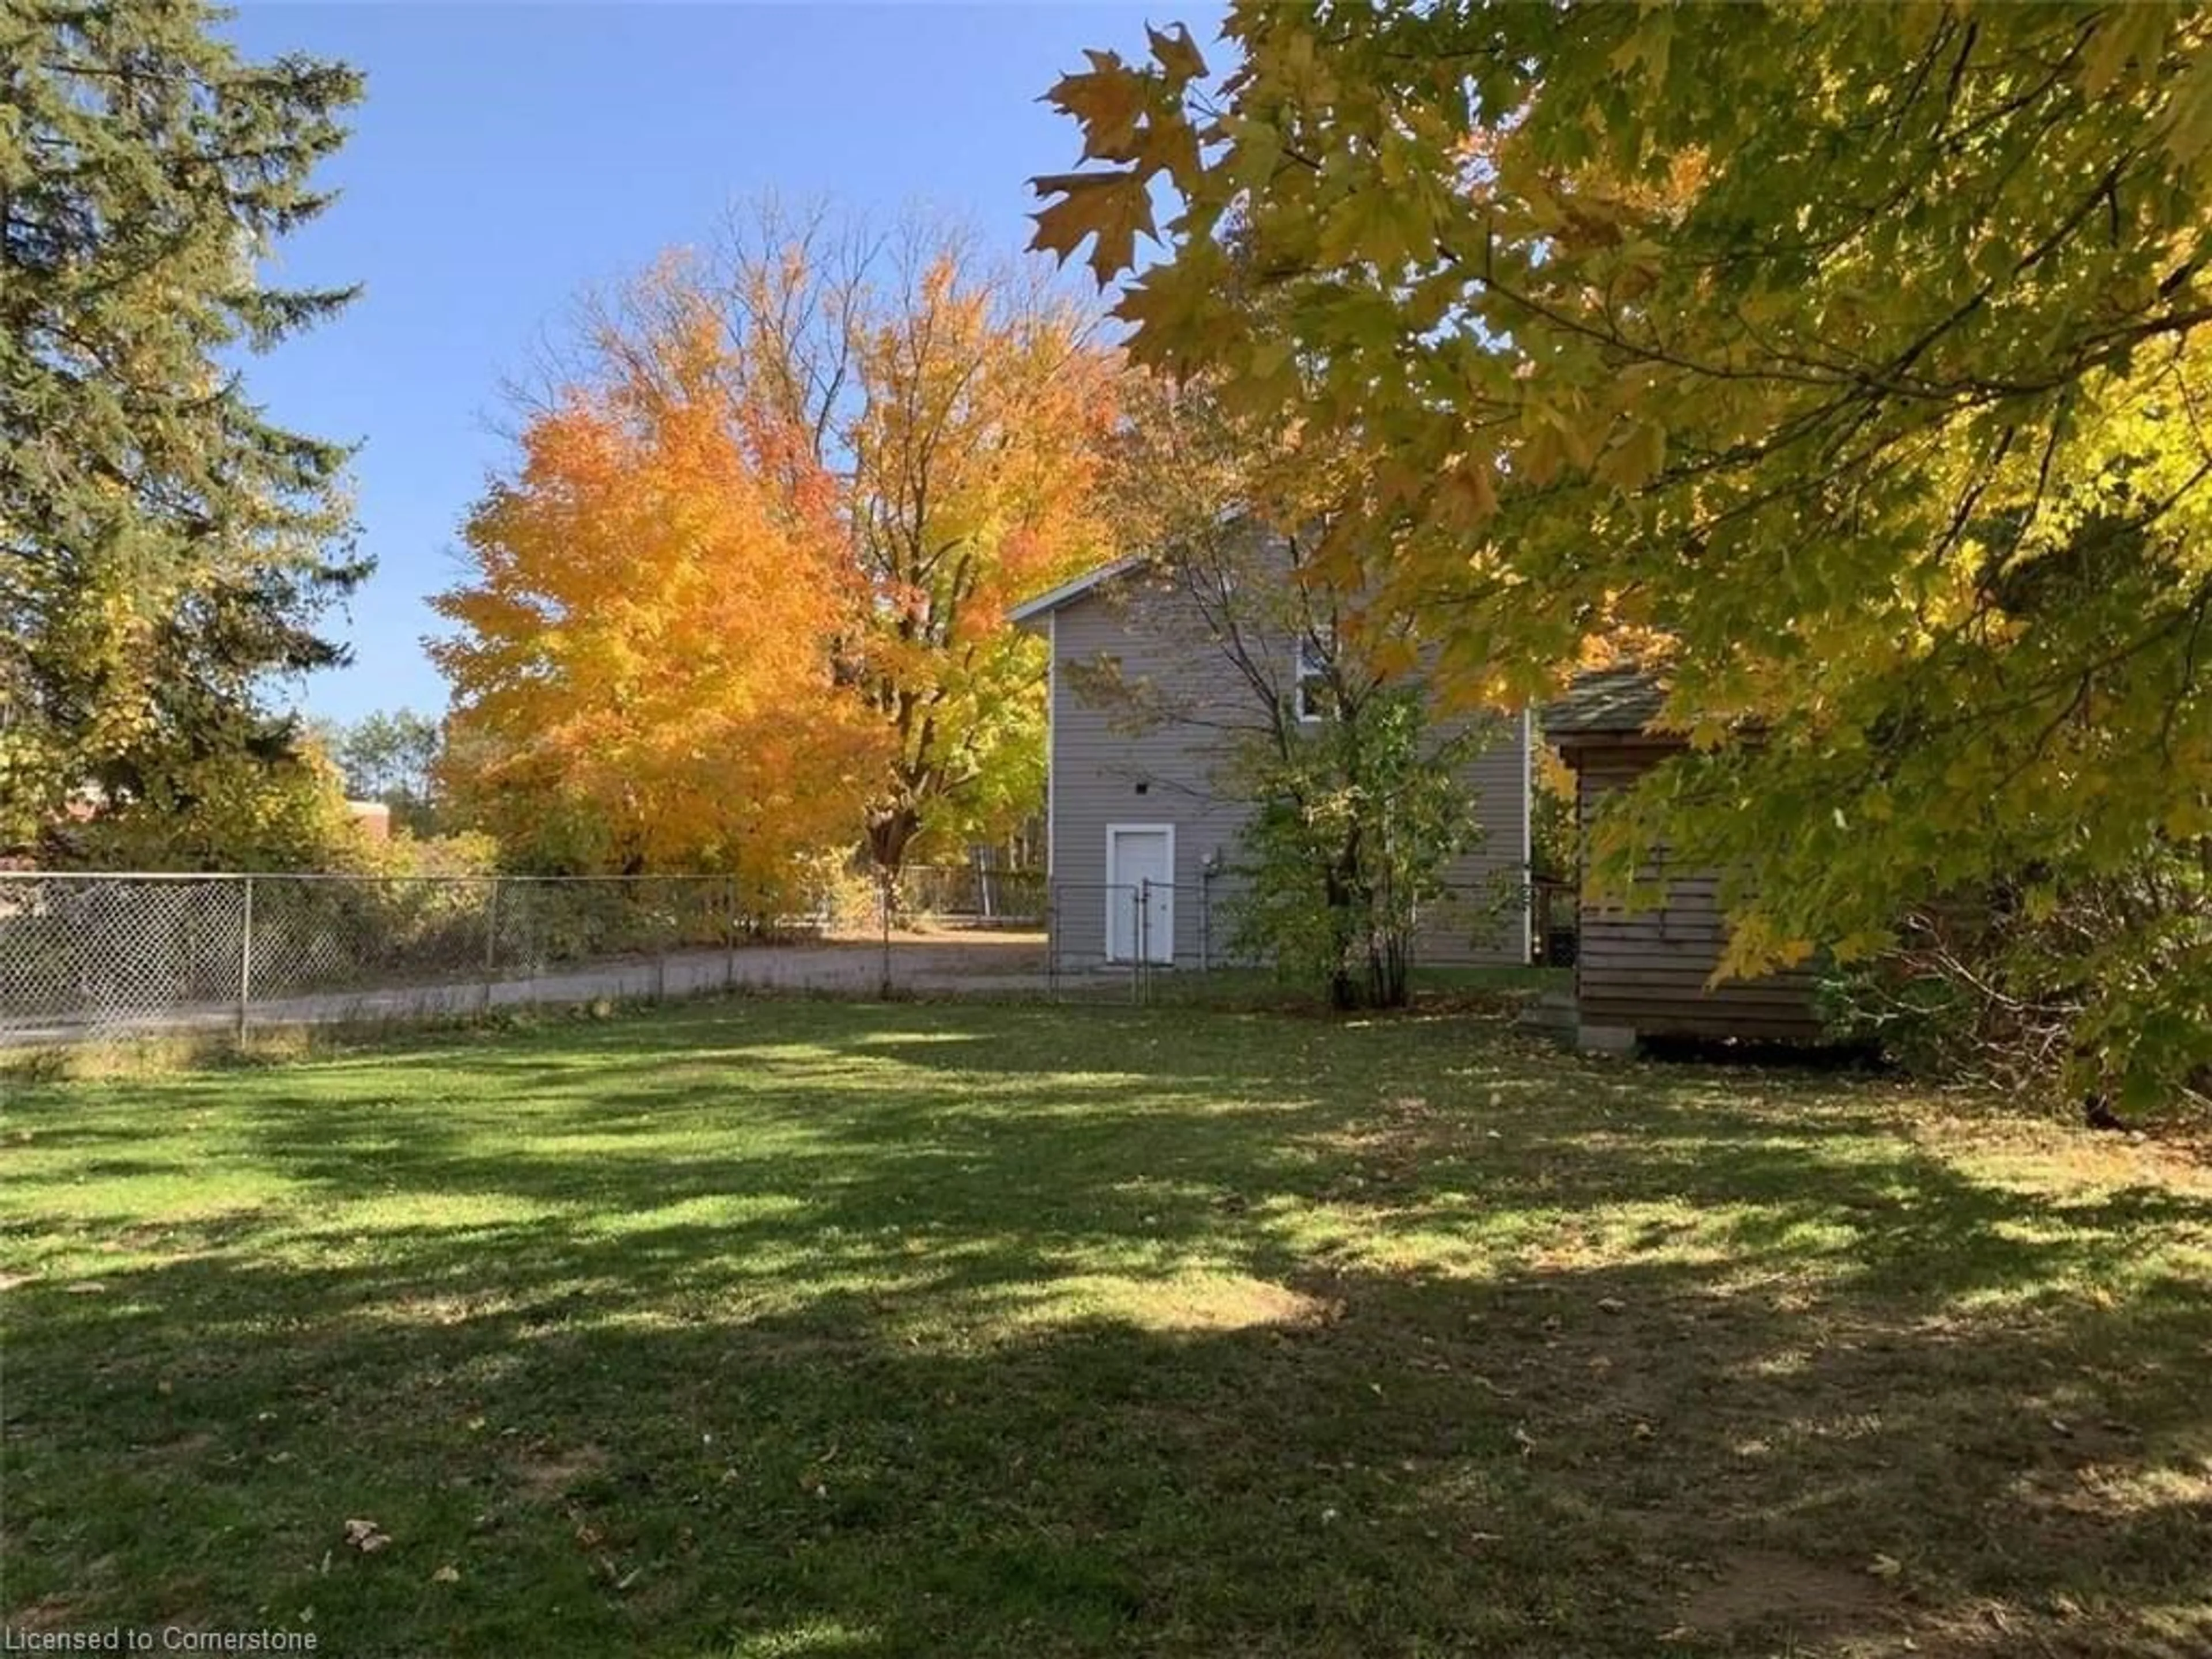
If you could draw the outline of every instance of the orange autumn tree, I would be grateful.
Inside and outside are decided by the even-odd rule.
[[[791,445],[773,422],[732,409],[720,392],[713,321],[699,314],[656,340],[651,365],[606,361],[592,385],[571,388],[526,424],[513,476],[496,481],[467,520],[464,538],[476,577],[431,602],[459,630],[429,648],[453,687],[446,781],[461,810],[528,867],[565,871],[734,872],[757,905],[778,898],[799,855],[842,838],[884,759],[880,731],[862,701],[840,680],[828,645],[851,606],[833,501],[820,488],[780,489],[769,483]]]
[[[863,847],[888,877],[928,837],[946,847],[1009,830],[1042,807],[1044,652],[1005,620],[1009,605],[1111,555],[1102,475],[1115,412],[1118,359],[1091,342],[1091,315],[1056,296],[1036,266],[987,261],[962,234],[915,224],[882,238],[770,207],[738,220],[715,251],[672,258],[590,315],[577,391],[530,422],[521,471],[494,489],[469,527],[480,580],[437,602],[465,631],[439,654],[456,687],[456,768],[485,767],[525,827],[538,823],[532,796],[558,805],[568,862],[659,868],[671,860],[711,862],[734,845],[757,861],[811,847]]]
[[[795,214],[769,204],[733,217],[719,248],[670,265],[599,317],[595,349],[648,377],[664,373],[665,343],[711,317],[717,331],[715,373],[730,424],[778,434],[782,444],[756,476],[781,503],[822,503],[837,549],[838,672],[873,713],[884,757],[852,822],[878,872],[893,876],[920,842],[945,848],[1009,831],[1042,808],[1044,782],[1042,643],[1006,623],[1010,605],[1114,555],[1104,495],[1105,458],[1116,416],[1120,358],[1094,342],[1095,314],[1058,295],[1041,264],[990,259],[958,230],[913,220],[880,236],[819,210]]]

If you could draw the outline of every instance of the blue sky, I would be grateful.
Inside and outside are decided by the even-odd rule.
[[[422,600],[456,580],[459,519],[506,453],[501,377],[524,371],[585,288],[631,273],[665,246],[708,238],[726,204],[769,189],[886,216],[916,203],[962,218],[988,242],[1012,251],[1027,240],[1028,175],[1071,167],[1079,149],[1073,127],[1035,100],[1090,46],[1142,52],[1147,10],[1132,6],[759,6],[632,3],[253,5],[241,9],[228,33],[255,58],[294,49],[346,59],[366,72],[369,88],[350,143],[323,176],[344,193],[328,214],[283,244],[272,275],[284,283],[365,283],[364,296],[343,316],[249,363],[248,383],[276,417],[319,435],[364,444],[355,466],[366,548],[380,567],[335,625],[355,646],[356,665],[309,681],[302,702],[313,714],[348,720],[379,708],[442,708],[445,691],[418,643],[439,624]],[[1188,20],[1209,45],[1215,9],[1165,0],[1152,21]]]

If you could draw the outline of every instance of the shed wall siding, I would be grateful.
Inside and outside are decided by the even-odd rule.
[[[1235,878],[1212,878],[1210,906],[1200,900],[1210,857],[1233,865],[1251,805],[1230,795],[1218,773],[1237,727],[1250,728],[1261,718],[1256,695],[1221,647],[1205,639],[1194,608],[1170,588],[1133,584],[1081,596],[1052,612],[1053,671],[1050,678],[1050,849],[1055,950],[1062,968],[1079,968],[1106,958],[1106,836],[1109,825],[1165,822],[1176,824],[1176,963],[1185,967],[1225,961],[1228,944],[1222,908]],[[1464,896],[1431,908],[1417,939],[1416,960],[1430,965],[1509,963],[1527,961],[1526,890],[1519,875],[1527,860],[1528,763],[1526,720],[1469,765],[1485,834],[1480,848],[1455,862],[1449,878],[1457,885],[1497,884],[1503,896],[1480,904]],[[1178,711],[1176,720],[1133,730],[1125,710],[1086,701],[1075,668],[1118,658],[1124,681],[1148,684]],[[1278,651],[1285,683],[1293,670],[1294,651],[1287,640]]]
[[[1813,1007],[1814,976],[1804,969],[1706,987],[1724,949],[1727,928],[1717,902],[1717,878],[1708,872],[1662,872],[1668,876],[1664,905],[1636,910],[1598,905],[1585,895],[1581,908],[1576,1001],[1585,1024],[1631,1028],[1647,1036],[1729,1036],[1812,1042],[1822,1034]],[[1568,744],[1565,751],[1577,772],[1578,817],[1586,830],[1608,793],[1632,785],[1670,750],[1663,744],[1586,742]]]

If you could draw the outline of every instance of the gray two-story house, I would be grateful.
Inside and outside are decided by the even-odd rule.
[[[1139,961],[1196,968],[1233,959],[1226,903],[1236,884],[1239,835],[1255,809],[1230,764],[1240,736],[1285,710],[1299,721],[1329,718],[1298,634],[1251,613],[1208,605],[1152,562],[1133,557],[1103,567],[1015,607],[1009,619],[1048,641],[1050,655],[1047,842],[1055,960],[1065,968]],[[1481,830],[1480,843],[1449,867],[1445,894],[1423,908],[1414,952],[1417,966],[1514,964],[1528,961],[1528,894],[1530,720],[1525,713],[1492,718],[1495,737],[1464,765]]]

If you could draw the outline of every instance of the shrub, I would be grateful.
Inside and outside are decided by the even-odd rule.
[[[1278,734],[1245,746],[1236,763],[1237,786],[1261,804],[1239,836],[1237,888],[1224,902],[1232,955],[1273,961],[1287,976],[1323,987],[1338,1008],[1401,1006],[1409,998],[1413,940],[1423,907],[1444,897],[1443,869],[1480,839],[1472,793],[1462,781],[1466,760],[1495,738],[1495,726],[1486,721],[1439,739],[1431,735],[1423,691],[1409,685],[1378,692],[1286,742]]]

